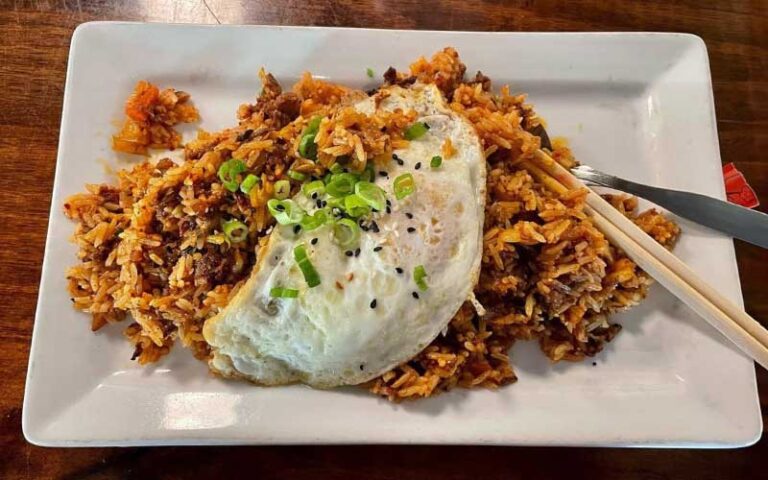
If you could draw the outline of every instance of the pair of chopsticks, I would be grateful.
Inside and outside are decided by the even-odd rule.
[[[589,190],[586,199],[586,212],[600,231],[615,245],[623,250],[629,258],[692,309],[761,366],[768,369],[768,331],[749,315],[706,283],[679,259],[663,247],[596,193]],[[543,150],[538,149],[532,158],[520,161],[519,165],[547,187],[557,193],[562,194],[570,190],[586,188],[584,184]]]

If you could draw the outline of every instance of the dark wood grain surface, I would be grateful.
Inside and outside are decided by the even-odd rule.
[[[0,0],[0,255],[0,436],[0,479],[70,478],[75,479],[127,478],[234,477],[310,479],[317,478],[403,479],[444,478],[557,478],[672,479],[764,478],[768,469],[768,439],[746,449],[728,451],[482,448],[478,447],[268,447],[210,448],[44,449],[27,444],[21,433],[21,407],[53,179],[65,72],[71,32],[79,23],[93,20],[304,25],[459,30],[528,31],[675,31],[695,33],[706,41],[711,62],[723,162],[735,162],[756,189],[764,207],[768,202],[768,0],[679,1],[659,0],[637,1],[595,0],[445,1],[217,0],[72,0],[22,1]],[[764,323],[768,322],[768,252],[738,242],[737,251],[747,311]],[[758,372],[763,410],[767,411],[768,373]]]

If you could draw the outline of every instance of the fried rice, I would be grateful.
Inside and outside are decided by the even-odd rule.
[[[143,364],[157,362],[179,341],[203,361],[211,354],[201,332],[204,322],[220,311],[249,275],[274,222],[266,207],[278,180],[290,180],[293,194],[302,185],[287,176],[289,170],[320,177],[334,162],[359,171],[369,162],[387,162],[393,150],[407,145],[402,132],[415,119],[415,112],[361,114],[351,106],[365,94],[305,74],[290,91],[284,91],[272,75],[261,71],[263,89],[256,102],[238,108],[239,125],[216,133],[202,132],[184,146],[184,160],[177,164],[170,160],[146,161],[118,174],[117,185],[87,185],[87,191],[68,198],[63,212],[77,223],[73,239],[79,247],[78,262],[66,275],[74,307],[92,314],[92,331],[131,318],[124,334],[135,348],[132,358]],[[620,325],[610,322],[609,315],[637,304],[645,297],[652,279],[603,236],[584,212],[585,190],[556,195],[518,165],[541,147],[542,122],[523,95],[511,95],[508,86],[493,94],[490,79],[479,72],[467,81],[466,69],[454,49],[446,48],[428,60],[420,58],[403,74],[391,68],[385,73],[385,84],[433,83],[442,90],[452,109],[472,122],[481,140],[488,164],[486,212],[481,276],[474,293],[479,306],[468,301],[460,308],[446,330],[417,356],[365,385],[372,393],[394,400],[426,397],[454,387],[494,388],[517,381],[508,354],[516,340],[536,340],[551,361],[579,361],[596,354],[621,331]],[[127,122],[113,140],[115,150],[143,154],[150,148],[177,148],[182,140],[172,126],[200,118],[187,93],[140,82],[126,106]],[[661,244],[671,249],[680,228],[653,209],[638,214],[636,199],[625,196],[607,196],[611,203]],[[216,172],[227,158],[240,158],[260,180],[247,194],[233,194],[224,187]],[[318,152],[316,162],[298,154],[301,132],[318,114],[324,118],[316,138]],[[230,242],[221,230],[223,221],[238,220],[249,227],[244,241]],[[564,143],[554,142],[552,157],[567,167],[577,163]],[[454,151],[447,141],[441,152],[448,159]]]

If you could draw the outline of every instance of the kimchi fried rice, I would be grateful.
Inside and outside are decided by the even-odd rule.
[[[239,125],[214,133],[200,131],[197,138],[184,145],[184,160],[179,163],[166,159],[144,162],[118,173],[117,184],[87,185],[87,191],[71,196],[64,205],[65,214],[75,221],[79,263],[68,271],[68,287],[75,307],[92,315],[91,330],[131,318],[124,334],[134,347],[133,359],[144,365],[160,360],[178,340],[202,361],[212,354],[202,335],[203,323],[222,309],[251,273],[258,251],[274,222],[265,205],[275,194],[277,181],[288,180],[293,194],[302,186],[289,172],[321,176],[336,162],[358,169],[404,145],[403,131],[413,120],[413,111],[365,115],[352,108],[350,103],[366,94],[305,75],[288,91],[284,91],[272,75],[261,71],[263,88],[256,102],[238,108]],[[444,335],[440,335],[416,357],[364,385],[373,393],[392,400],[426,397],[456,387],[494,388],[517,381],[508,354],[516,340],[536,340],[551,361],[579,361],[596,354],[619,333],[621,326],[610,321],[609,314],[637,305],[646,295],[652,279],[603,236],[584,212],[586,190],[555,194],[518,165],[542,146],[542,121],[522,95],[513,95],[506,86],[493,93],[490,79],[479,72],[469,79],[455,49],[446,48],[429,59],[419,58],[406,73],[388,69],[384,84],[434,83],[444,94],[451,108],[471,122],[480,138],[487,162],[487,194],[481,275],[474,294],[485,314],[468,302],[459,309]],[[186,93],[140,81],[126,106],[127,121],[112,144],[117,151],[145,154],[148,148],[174,148],[182,145],[174,124],[197,121],[198,114]],[[653,209],[638,214],[636,199],[624,196],[606,196],[613,205],[665,247],[672,248],[680,228]],[[256,177],[247,190],[235,193],[220,179],[220,167],[228,158],[239,158]],[[318,114],[332,122],[316,136],[317,161],[299,155],[301,133]],[[577,163],[565,144],[554,142],[551,155],[567,168]],[[247,231],[239,241],[232,241],[222,227],[223,220],[240,222]],[[448,141],[441,151],[449,159],[453,149]]]

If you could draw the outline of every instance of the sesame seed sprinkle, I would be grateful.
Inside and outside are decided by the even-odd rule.
[[[396,269],[395,269],[398,274],[401,274],[405,271],[400,267],[396,267]]]
[[[378,252],[382,250],[384,248],[381,246],[377,246],[373,248],[373,250],[374,252]]]
[[[409,212],[406,212],[405,214],[408,219],[413,219],[413,214]]]
[[[407,229],[408,233],[413,233],[417,230],[413,227],[408,227]]]
[[[345,251],[345,255],[348,257],[352,257],[354,253],[354,252],[350,250],[346,250],[348,251]]]
[[[370,308],[373,309],[375,309],[377,305],[377,300],[375,299],[373,299],[370,304]]]
[[[295,225],[293,229],[294,234],[298,234],[300,232],[301,228],[301,226],[299,225]]]
[[[421,162],[417,162],[414,167],[417,171],[418,170],[421,168]]]
[[[418,299],[419,299],[419,295],[418,292],[414,291],[412,293],[413,298]]]
[[[359,248],[357,248],[354,253],[354,256],[357,257],[360,255],[361,251],[361,249]]]
[[[318,241],[318,238],[316,237],[312,239],[311,242],[312,245],[316,245]]]

